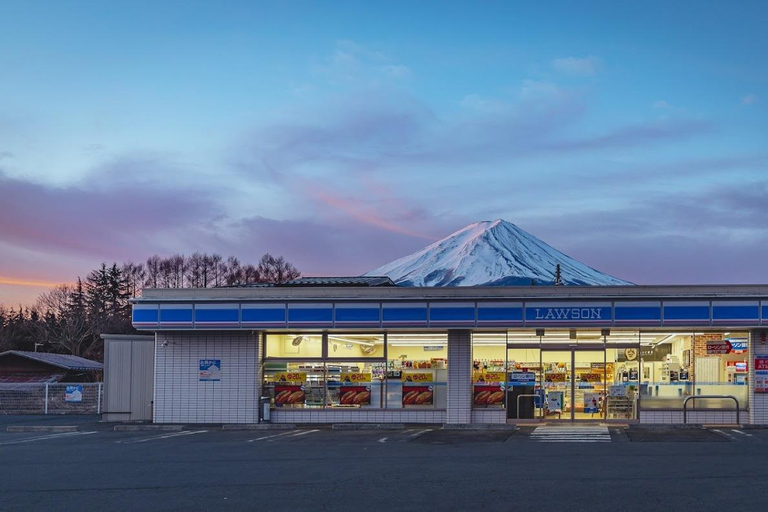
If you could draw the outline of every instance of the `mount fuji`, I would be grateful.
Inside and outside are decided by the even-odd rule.
[[[394,261],[367,273],[366,276],[388,276],[397,284],[405,286],[527,286],[532,283],[549,285],[554,284],[556,267],[560,265],[562,282],[567,285],[616,286],[634,284],[596,270],[568,256],[511,223],[499,219],[494,221],[484,221],[471,224],[417,252]]]

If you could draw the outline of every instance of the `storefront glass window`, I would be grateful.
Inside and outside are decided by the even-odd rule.
[[[507,351],[507,336],[505,332],[495,333],[475,332],[472,337],[473,363],[473,407],[478,408],[504,408],[506,403],[507,369],[506,355]]]
[[[746,408],[748,399],[748,334],[744,332],[642,332],[641,337],[641,373],[640,377],[641,407],[645,409],[660,409],[664,408],[681,409],[686,397],[702,395],[728,395],[736,397],[741,408]],[[692,409],[708,409],[733,408],[733,401],[728,399],[700,399],[689,401],[687,408]]]
[[[273,407],[286,409],[312,407],[322,407],[325,401],[325,368],[323,363],[311,362],[271,362],[265,362],[263,376],[263,392],[271,398]]]
[[[295,358],[299,359],[308,358],[319,358],[323,356],[322,345],[322,335],[318,334],[303,334],[296,333],[292,334],[266,334],[266,357],[271,358]]]
[[[379,333],[367,334],[340,334],[330,333],[327,335],[328,341],[328,358],[353,358],[357,359],[366,358],[375,358],[384,359],[384,335]]]
[[[415,409],[434,408],[446,408],[447,400],[447,333],[389,333],[387,337],[386,408],[411,408]]]
[[[333,407],[356,408],[383,408],[385,404],[385,381],[384,377],[386,365],[383,361],[379,362],[350,362],[338,363],[328,362],[326,366],[327,376],[327,405]]]

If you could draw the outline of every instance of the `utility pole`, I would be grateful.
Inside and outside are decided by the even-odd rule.
[[[555,275],[554,285],[557,286],[563,286],[564,284],[561,277],[561,268],[559,262],[556,266]]]

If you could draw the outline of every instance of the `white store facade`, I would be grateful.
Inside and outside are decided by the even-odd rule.
[[[148,289],[133,301],[133,324],[137,329],[155,334],[153,421],[157,423],[259,423],[261,397],[269,397],[271,423],[429,423],[436,424],[575,422],[623,423],[768,424],[768,344],[768,286],[467,287],[433,288],[387,286],[385,282],[362,278],[341,285],[249,287],[201,289]]]

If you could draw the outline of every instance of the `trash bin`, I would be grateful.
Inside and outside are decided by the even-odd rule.
[[[271,403],[271,398],[268,396],[262,396],[260,399],[259,418],[259,422],[270,422],[271,418],[271,409],[270,411]]]

